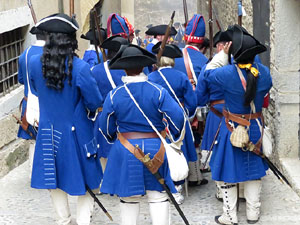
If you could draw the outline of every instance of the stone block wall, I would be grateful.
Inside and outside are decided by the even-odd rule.
[[[164,24],[168,24],[170,20],[172,12],[175,10],[176,11],[174,21],[175,22],[185,23],[183,8],[183,1],[181,0],[135,0],[134,3],[134,15],[135,13],[134,25],[135,29],[141,29],[140,37],[144,37],[144,32],[147,30],[146,25],[151,24],[155,25]],[[187,0],[188,15],[190,19],[197,11],[197,2],[195,1]]]

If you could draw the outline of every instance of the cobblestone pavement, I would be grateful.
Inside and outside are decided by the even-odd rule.
[[[10,224],[17,225],[25,224],[36,225],[50,225],[55,224],[55,215],[51,203],[50,195],[47,190],[39,190],[30,188],[29,174],[28,169],[28,161],[4,176],[0,181],[0,225],[6,225]],[[300,224],[300,199],[287,185],[280,183],[274,175],[269,172],[267,176],[263,179],[261,218],[257,225],[295,225]],[[189,196],[181,207],[190,222],[191,225],[208,225],[215,224],[213,216],[218,215],[222,212],[222,204],[215,199],[215,186],[214,182],[210,180],[210,173],[204,175],[210,181],[208,185],[195,188],[189,188]],[[98,197],[114,218],[114,222],[110,222],[97,206],[92,221],[92,225],[116,225],[120,223],[119,210],[119,201],[117,197],[111,197],[106,195],[102,195]],[[147,205],[144,201],[141,205],[141,211],[139,219],[140,224],[146,225],[151,224]],[[239,219],[239,225],[243,225],[247,224],[245,214],[245,203],[241,202],[238,215]],[[179,225],[184,224],[172,205],[171,210],[171,225]],[[73,219],[75,225],[76,205],[76,197],[70,197],[69,201]]]

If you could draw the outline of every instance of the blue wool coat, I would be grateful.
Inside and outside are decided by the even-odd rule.
[[[188,116],[193,116],[195,112],[196,106],[196,96],[194,92],[191,84],[187,76],[183,73],[171,67],[163,67],[159,69],[159,70],[167,80],[174,91],[177,97],[181,103],[184,103],[184,108]],[[189,161],[197,161],[197,156],[194,144],[193,135],[189,125],[187,120],[186,128],[186,132],[185,137],[183,141],[182,150],[188,162]],[[160,85],[166,89],[176,102],[177,102],[175,98],[164,80],[158,71],[155,71],[148,75],[149,81],[156,83]]]
[[[267,165],[260,157],[253,153],[248,151],[243,151],[239,148],[233,147],[230,141],[231,132],[227,128],[223,117],[218,138],[218,142],[213,153],[210,163],[212,174],[212,179],[229,183],[235,183],[258,179],[266,175]],[[232,113],[241,114],[249,114],[251,110],[250,107],[244,107],[244,90],[235,65],[228,65],[223,67],[211,70],[206,70],[204,74],[205,78],[210,82],[220,86],[223,90],[225,101],[225,108]],[[257,112],[261,112],[265,94],[269,91],[272,85],[272,79],[268,68],[261,64],[255,62],[255,66],[259,71],[259,75],[257,79],[257,88],[254,102]],[[251,125],[250,126],[249,136],[251,141],[255,143],[259,140],[261,133],[256,120],[250,120]],[[246,72],[243,68],[242,70],[245,79],[247,79]]]
[[[97,65],[92,68],[92,72],[95,78],[100,92],[103,98],[104,99],[105,99],[107,95],[113,88],[107,76],[107,74],[104,67],[104,63],[102,63]],[[96,119],[95,124],[94,131],[97,142],[100,145],[99,150],[99,157],[102,157],[107,158],[110,149],[112,145],[105,140],[103,136],[100,132],[99,129],[99,124],[98,126],[100,115],[102,113],[99,113]],[[121,79],[123,75],[124,77],[126,74],[124,70],[110,70],[111,75],[114,82],[116,86],[122,85],[123,83]]]
[[[206,68],[206,64],[202,69],[202,70],[198,78],[197,86],[195,91],[197,96],[197,106],[202,107],[209,103],[209,102],[217,100],[223,100],[224,96],[223,91],[220,86],[208,81],[204,76],[204,72]],[[211,146],[216,133],[218,128],[221,121],[221,118],[220,118],[211,111],[209,111],[209,112],[206,119],[204,133],[202,138],[201,147],[202,150],[209,150]],[[217,109],[221,114],[223,109],[224,105],[225,104],[216,104],[213,108]]]
[[[97,154],[97,146],[93,131],[93,122],[87,119],[87,109],[94,112],[102,103],[102,98],[97,86],[96,82],[92,75],[88,64],[76,57],[73,58],[72,80],[70,86],[68,83],[68,77],[64,82],[64,86],[63,90],[58,91],[48,87],[42,73],[42,64],[39,56],[33,56],[30,62],[30,77],[33,86],[39,97],[40,114],[39,125],[39,130],[36,142],[35,154],[33,164],[31,187],[41,189],[54,189],[58,188],[71,195],[85,195],[87,186],[92,189],[98,188],[102,177],[102,169]]]
[[[89,64],[90,68],[91,68],[98,64],[99,63],[98,60],[97,54],[95,50],[86,50],[82,59]],[[103,58],[102,53],[99,49],[99,56],[102,64],[103,61]]]
[[[122,197],[137,195],[145,195],[147,190],[163,191],[162,187],[152,174],[143,166],[141,162],[137,159],[116,139],[117,132],[153,132],[151,127],[136,106],[122,85],[110,92],[106,99],[103,107],[103,111],[100,117],[100,128],[102,133],[108,141],[114,141],[114,144],[110,151],[100,191],[104,193],[115,194]],[[165,89],[158,85],[147,81],[139,81],[141,82],[128,83],[127,86],[142,109],[152,122],[159,132],[165,129],[165,125],[163,122],[163,118],[167,119],[170,132],[176,137],[179,133],[183,126],[184,118],[182,110]],[[131,139],[128,141],[134,145],[137,144],[141,147],[145,154],[150,153],[151,159],[158,150],[161,142],[159,138],[151,138],[149,139]],[[172,192],[176,192],[173,182],[170,176],[166,155],[163,165],[159,168],[159,172],[165,180]]]
[[[26,54],[28,51],[27,58],[27,70],[29,63],[30,59],[33,55],[37,55],[41,56],[43,52],[43,47],[41,46],[32,45],[32,46],[26,49],[21,55],[19,59],[18,79],[19,83],[23,84],[24,86],[24,96],[28,98],[28,85],[26,71]],[[20,126],[19,127],[19,128],[17,136],[24,139],[32,139],[30,135]],[[21,117],[23,117],[26,109],[27,102],[28,101],[24,100],[22,102],[22,106]],[[34,134],[36,135],[36,133],[34,129],[33,129],[31,125],[29,125],[28,129]],[[32,85],[31,87],[30,85],[31,89],[32,91]]]
[[[186,46],[188,54],[189,54],[193,67],[195,74],[198,80],[198,78],[200,73],[203,66],[207,63],[208,59],[198,50],[194,47],[188,46]],[[188,74],[187,73],[184,62],[184,58],[182,57],[180,58],[176,58],[175,60],[175,64],[174,69],[176,69],[186,74]]]

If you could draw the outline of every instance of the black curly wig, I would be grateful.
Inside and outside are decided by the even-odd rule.
[[[43,75],[46,80],[46,85],[51,88],[58,90],[62,90],[64,87],[64,81],[68,76],[68,82],[71,86],[72,76],[73,60],[73,56],[76,56],[75,51],[78,47],[78,43],[76,39],[76,33],[69,34],[57,33],[50,33],[47,39],[43,50],[43,54],[41,57],[42,65],[42,69]],[[67,59],[67,64],[65,63]],[[66,64],[68,68],[66,69]]]

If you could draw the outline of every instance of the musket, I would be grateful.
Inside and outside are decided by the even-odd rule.
[[[183,5],[185,20],[185,27],[188,23],[188,13],[186,0],[183,0]]]
[[[215,10],[214,9],[213,7],[212,10],[216,21],[216,23],[220,31],[224,30],[223,29],[223,28],[219,20],[219,18]]]
[[[92,20],[92,30],[94,38],[94,42],[96,54],[97,56],[98,64],[102,63],[101,62],[101,60],[99,54],[97,42],[97,40],[98,42],[96,33],[95,28],[95,22],[96,21]],[[90,15],[91,16],[93,16],[94,12],[93,14],[91,10]],[[100,33],[99,35],[101,35]]]
[[[238,0],[238,25],[242,26],[242,13],[243,15],[242,10],[242,0]]]
[[[164,38],[162,41],[159,52],[158,51],[157,58],[157,59],[158,64],[163,53],[165,46],[170,34],[171,29],[173,24],[173,20],[175,15],[175,11],[173,11],[170,22],[169,23],[165,33]]]
[[[74,13],[74,0],[69,0],[69,7],[70,11],[69,14],[70,12],[70,17],[73,17]]]
[[[110,220],[110,221],[114,221],[113,220],[111,216],[99,200],[93,192],[89,187],[86,187],[86,188],[88,192],[94,200],[103,211]]]
[[[100,47],[103,42],[104,41],[102,36],[101,33],[100,27],[99,24],[98,16],[97,12],[95,8],[93,8],[93,12],[94,20],[96,27],[99,37],[98,36],[99,40],[99,45]],[[106,62],[107,60],[107,58],[105,50],[102,48],[100,48],[100,49],[102,53],[103,61]]]
[[[210,49],[210,59],[212,58],[213,52],[213,25],[212,10],[212,0],[209,0],[209,37],[210,47],[209,45]]]
[[[35,25],[37,22],[37,20],[35,12],[33,6],[31,2],[31,0],[27,0],[28,7],[30,8],[31,14]]]

